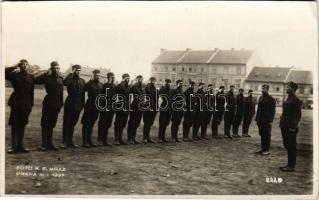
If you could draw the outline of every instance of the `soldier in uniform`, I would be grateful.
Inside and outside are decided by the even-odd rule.
[[[208,84],[207,89],[205,93],[204,101],[203,114],[203,119],[201,123],[201,138],[208,140],[207,133],[207,127],[211,120],[215,106],[215,102],[214,91],[212,87],[212,84]]]
[[[224,137],[228,138],[232,138],[232,136],[230,134],[230,130],[233,125],[234,121],[235,113],[236,115],[236,100],[233,92],[234,88],[233,84],[232,86],[231,84],[230,88],[231,89],[227,92],[226,97],[227,106],[225,111],[224,120],[224,129],[225,133]]]
[[[28,64],[27,60],[21,60],[17,66],[11,67],[5,69],[5,76],[6,80],[11,81],[12,86],[13,88],[13,92],[10,97],[8,103],[11,109],[9,120],[9,124],[11,127],[11,149],[8,150],[8,153],[19,153],[17,152],[27,153],[30,151],[24,147],[23,142],[25,127],[28,123],[28,119],[33,105],[34,97],[34,79],[33,75],[29,74],[27,71]]]
[[[203,123],[203,122],[205,115],[204,111],[200,109],[204,109],[203,108],[200,104],[204,105],[203,103],[205,100],[204,84],[205,83],[199,83],[199,84],[198,88],[196,92],[195,103],[195,111],[194,122],[193,127],[192,140],[202,140],[202,138],[198,136],[198,133],[199,129]]]
[[[143,112],[141,108],[143,101],[143,96],[144,92],[143,85],[143,77],[139,74],[136,78],[137,82],[131,87],[131,92],[133,95],[133,100],[131,104],[132,111],[130,111],[130,113],[127,130],[128,136],[128,143],[131,144],[140,144],[140,142],[136,140],[137,129],[139,126],[142,118]]]
[[[116,86],[116,92],[119,99],[124,100],[124,108],[122,105],[120,110],[116,111],[116,115],[114,124],[115,144],[116,145],[120,145],[120,144],[124,145],[128,144],[122,140],[123,131],[127,123],[128,118],[129,114],[129,99],[130,91],[129,84],[130,78],[129,74],[126,73],[122,75],[122,79],[121,83]]]
[[[191,81],[189,86],[184,93],[185,97],[185,103],[186,101],[185,108],[183,126],[183,141],[190,141],[189,136],[189,131],[193,124],[194,120],[194,113],[193,108],[194,110],[194,90],[195,82]]]
[[[177,86],[176,87],[173,91],[173,102],[176,101],[175,104],[173,103],[175,105],[172,109],[172,115],[171,122],[172,120],[171,131],[171,137],[174,142],[181,142],[178,138],[178,132],[179,126],[183,117],[183,113],[184,113],[183,109],[184,105],[184,102],[182,103],[176,102],[179,101],[184,101],[183,94],[183,88],[182,90],[183,82],[182,80],[177,80],[176,83]]]
[[[170,122],[171,118],[171,105],[172,89],[170,88],[171,82],[171,80],[169,79],[165,79],[165,85],[160,88],[159,95],[163,96],[162,97],[162,102],[160,108],[161,108],[160,112],[159,121],[159,128],[158,139],[162,142],[167,142],[165,135],[166,129]]]
[[[233,132],[233,137],[240,137],[238,133],[238,130],[241,123],[242,123],[244,111],[244,98],[243,94],[244,90],[241,88],[240,87],[238,95],[236,97],[236,114],[234,119]]]
[[[226,98],[224,92],[224,86],[220,86],[219,90],[216,94],[216,99],[215,108],[213,113],[212,128],[212,138],[215,139],[221,139],[221,138],[218,133],[218,127],[222,121],[225,110],[225,106]]]
[[[248,96],[244,98],[244,110],[243,119],[242,136],[245,137],[251,137],[248,133],[249,127],[251,123],[252,119],[255,114],[255,110],[256,104],[255,100],[252,95],[253,95],[253,90],[249,90],[248,92]]]
[[[52,141],[53,130],[56,125],[59,113],[63,105],[63,79],[59,72],[59,66],[58,62],[54,61],[50,65],[50,69],[46,72],[42,74],[35,79],[35,84],[44,84],[47,94],[43,101],[42,116],[41,120],[42,134],[42,145],[40,148],[41,151],[52,150],[59,150],[54,145]]]
[[[297,84],[291,81],[290,81],[287,86],[286,93],[288,94],[288,98],[283,103],[282,107],[283,109],[282,114],[280,118],[280,125],[283,141],[284,147],[286,148],[288,155],[288,163],[285,167],[280,167],[281,171],[287,172],[291,172],[295,170],[296,158],[296,138],[298,131],[298,126],[301,116],[302,101],[299,100],[295,93],[298,88]]]
[[[88,94],[88,98],[85,104],[84,108],[84,112],[81,120],[82,126],[82,133],[83,147],[89,148],[90,147],[96,147],[97,145],[92,142],[92,133],[94,125],[99,115],[99,111],[95,102],[98,95],[102,94],[103,90],[103,84],[99,81],[100,75],[100,70],[95,69],[94,71],[93,69],[93,78],[89,81],[87,82],[85,86],[85,90]]]
[[[158,101],[157,90],[155,87],[155,81],[156,81],[155,77],[151,77],[150,80],[150,81],[145,88],[145,93],[150,99],[150,105],[149,110],[145,111],[143,115],[144,128],[143,129],[143,142],[146,143],[153,143],[155,142],[151,140],[150,135],[150,130],[153,124],[157,113]]]
[[[258,126],[259,132],[260,137],[261,135],[261,150],[254,153],[264,155],[269,155],[269,151],[271,138],[271,133],[272,123],[274,119],[276,108],[276,102],[274,98],[268,93],[269,89],[269,85],[265,84],[262,87],[262,97],[261,95],[258,101],[258,105],[256,117],[256,121]]]
[[[112,107],[112,103],[114,102],[114,96],[116,95],[116,91],[114,83],[115,77],[113,72],[109,72],[108,74],[107,72],[107,81],[103,86],[103,93],[105,93],[106,97],[106,101],[102,103],[104,103],[106,107],[106,110],[100,112],[100,115],[98,125],[98,142],[103,145],[106,146],[111,145],[107,142],[108,140],[108,131],[112,124],[114,113],[114,111]]]
[[[63,124],[62,136],[63,144],[61,148],[65,148],[69,147],[74,148],[78,148],[78,146],[73,143],[74,128],[79,119],[80,114],[84,106],[85,102],[85,83],[84,79],[80,78],[81,65],[72,65],[72,72],[67,75],[63,82],[67,89],[68,95],[65,101],[64,109]]]

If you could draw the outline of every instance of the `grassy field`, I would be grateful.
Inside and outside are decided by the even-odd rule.
[[[273,124],[271,150],[270,156],[265,157],[253,154],[254,151],[259,150],[260,140],[255,122],[252,123],[250,131],[252,138],[227,139],[192,142],[160,144],[162,143],[150,144],[132,145],[61,150],[57,152],[40,152],[35,150],[40,146],[41,137],[40,124],[42,101],[45,93],[41,90],[35,90],[35,105],[30,116],[29,123],[26,129],[25,146],[33,151],[27,154],[6,155],[6,183],[5,188],[6,194],[55,194],[134,195],[138,194],[147,195],[180,195],[184,194],[205,195],[252,194],[312,194],[312,188],[312,110],[303,110],[298,137],[298,151],[296,173],[283,173],[277,168],[286,163],[286,153],[283,147],[280,130],[278,126],[281,109],[277,109],[276,117]],[[39,170],[49,176],[26,176],[19,174],[20,170],[17,166],[61,167],[66,170],[62,172]],[[62,126],[63,110],[59,116],[58,122],[54,132],[54,141],[56,145],[60,145],[62,136],[61,132]],[[6,150],[10,145],[10,128],[7,124],[10,109],[6,106]],[[79,122],[75,129],[75,143],[81,144],[81,127]],[[158,129],[158,115],[151,132],[152,137],[156,138]],[[266,178],[282,179],[282,183],[267,183]],[[142,123],[138,130],[138,139],[141,140],[142,134]],[[6,95],[6,101],[12,90],[7,88]],[[95,127],[92,137],[96,140],[97,131]],[[113,142],[113,127],[110,133],[110,141]],[[64,177],[53,177],[63,173]],[[223,133],[223,124],[220,128],[220,133]],[[181,127],[178,135],[181,137]],[[209,128],[208,135],[212,132]]]

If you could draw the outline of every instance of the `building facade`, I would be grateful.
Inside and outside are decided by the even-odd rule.
[[[240,50],[223,50],[217,49],[204,51],[202,50],[195,50],[187,49],[183,51],[174,51],[162,49],[160,54],[152,63],[151,73],[157,80],[157,85],[163,84],[164,80],[170,78],[174,84],[177,79],[182,79],[186,86],[191,79],[197,83],[202,82],[206,84],[213,84],[214,87],[218,87],[223,84],[227,88],[232,84],[239,88],[243,86],[247,72],[257,63],[261,62],[255,52],[242,49]]]
[[[311,108],[313,101],[313,91],[312,72],[308,71],[294,70],[293,67],[286,68],[282,67],[263,67],[255,66],[251,71],[247,77],[245,81],[244,88],[246,90],[250,89],[254,90],[254,96],[261,96],[262,86],[264,84],[270,85],[269,92],[276,100],[277,105],[281,106],[283,101],[287,98],[286,90],[286,86],[289,81],[295,81],[298,85],[298,89],[296,92],[297,96],[303,101],[303,108]]]

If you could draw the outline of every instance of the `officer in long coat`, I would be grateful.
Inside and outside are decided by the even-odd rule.
[[[94,70],[93,71],[93,76],[92,80],[88,81],[85,86],[85,90],[87,93],[88,98],[85,104],[84,108],[84,112],[81,120],[82,126],[82,131],[83,147],[89,148],[90,147],[96,147],[97,145],[93,143],[92,138],[92,133],[94,125],[99,115],[99,111],[96,104],[96,99],[98,95],[102,94],[103,90],[103,85],[100,81],[100,70],[96,69]]]
[[[124,145],[128,144],[124,142],[122,137],[123,135],[123,131],[126,126],[128,119],[129,114],[130,92],[129,84],[130,78],[129,74],[126,73],[122,75],[122,79],[121,83],[116,86],[116,91],[117,97],[119,101],[123,102],[118,110],[116,110],[116,115],[114,124],[115,144],[116,145]]]
[[[230,89],[226,94],[226,100],[227,104],[224,117],[224,130],[225,132],[224,137],[231,138],[233,137],[230,134],[230,130],[233,125],[234,121],[234,119],[236,112],[236,99],[234,93],[233,94],[234,86],[232,85],[231,84]]]
[[[108,72],[107,75],[107,81],[103,86],[103,92],[106,96],[106,101],[103,101],[104,105],[106,109],[100,112],[100,115],[98,125],[98,142],[103,145],[106,146],[110,145],[108,142],[108,132],[110,127],[111,127],[114,115],[114,111],[112,107],[113,102],[115,101],[116,89],[114,83],[115,77],[113,72]]]
[[[52,140],[53,130],[56,125],[59,113],[63,105],[63,79],[59,71],[60,70],[58,62],[54,61],[50,65],[50,69],[46,72],[38,76],[35,80],[35,84],[44,84],[47,95],[44,97],[43,104],[41,121],[42,135],[42,144],[40,148],[41,151],[52,150],[59,150],[54,145]]]
[[[139,74],[136,78],[137,82],[131,87],[131,92],[133,96],[133,100],[131,104],[131,107],[132,111],[130,111],[129,119],[128,124],[127,130],[128,136],[128,143],[131,144],[140,144],[140,142],[136,140],[137,130],[140,124],[142,118],[143,112],[141,108],[142,107],[144,102],[143,95],[145,92],[143,86],[143,77]]]
[[[72,72],[67,75],[63,82],[67,89],[68,95],[65,101],[64,110],[63,121],[62,138],[63,144],[61,148],[65,148],[69,147],[74,148],[78,148],[78,146],[74,144],[73,140],[74,128],[77,123],[79,119],[80,114],[84,106],[85,102],[85,80],[80,77],[81,65],[72,65]]]
[[[150,130],[153,124],[157,113],[158,105],[158,92],[155,86],[156,77],[151,77],[150,80],[150,82],[146,85],[145,90],[145,94],[148,96],[150,105],[148,110],[143,113],[143,120],[144,124],[143,131],[143,142],[146,143],[154,143],[154,142],[150,137]]]
[[[282,114],[280,118],[280,125],[283,141],[284,147],[286,148],[288,155],[288,162],[286,166],[282,167],[280,167],[281,170],[285,172],[291,172],[295,170],[296,158],[296,138],[299,128],[298,126],[301,116],[302,101],[297,97],[295,93],[298,88],[297,84],[291,81],[287,84],[286,93],[288,94],[288,98],[283,103],[282,108]]]
[[[198,133],[199,129],[203,123],[204,117],[205,119],[204,107],[203,107],[205,99],[204,84],[205,83],[199,83],[198,88],[195,95],[196,95],[195,100],[195,113],[193,126],[192,133],[192,140],[202,140],[202,138],[198,136]]]
[[[224,86],[220,86],[219,89],[219,90],[216,94],[216,101],[215,105],[216,105],[214,110],[212,124],[212,138],[215,139],[221,139],[221,138],[218,133],[218,127],[222,121],[225,110],[225,106],[226,98],[224,92]]]
[[[185,108],[183,124],[183,141],[190,141],[189,134],[190,129],[192,126],[194,122],[194,105],[195,107],[194,99],[194,92],[195,82],[191,81],[189,87],[185,90],[184,94],[185,98],[185,103],[186,101]]]
[[[258,101],[258,105],[256,117],[257,127],[258,125],[259,134],[261,137],[261,150],[254,153],[264,155],[269,155],[270,144],[271,138],[271,134],[272,122],[273,122],[276,110],[276,102],[274,98],[269,94],[269,85],[265,84],[262,87],[262,97],[261,95]]]
[[[233,129],[233,137],[240,137],[238,133],[238,130],[241,123],[242,123],[244,111],[244,97],[243,92],[245,91],[241,88],[240,88],[237,96],[236,97],[236,112],[234,120]]]
[[[179,126],[183,117],[184,111],[183,112],[185,101],[183,93],[183,88],[182,90],[183,85],[183,81],[181,80],[177,80],[176,83],[176,88],[173,90],[172,113],[171,123],[172,121],[171,129],[171,137],[174,142],[181,142],[178,138],[178,132]]]
[[[244,98],[244,110],[243,119],[242,136],[245,137],[251,137],[248,133],[250,124],[251,124],[252,119],[255,114],[256,101],[253,97],[253,90],[250,89],[248,92],[248,96]]]
[[[8,103],[11,109],[9,120],[9,124],[11,127],[11,149],[8,150],[8,153],[16,153],[20,152],[27,153],[30,151],[25,148],[23,142],[25,127],[28,123],[28,119],[33,105],[34,99],[34,76],[27,72],[28,63],[27,60],[21,60],[17,66],[11,67],[5,69],[5,79],[11,82],[13,88],[13,92],[10,97]]]
[[[165,85],[160,88],[159,94],[161,97],[162,102],[160,106],[159,126],[158,138],[160,142],[167,142],[165,134],[166,133],[166,129],[170,122],[171,118],[171,106],[172,90],[170,84],[171,86],[171,80],[169,79],[165,79]]]

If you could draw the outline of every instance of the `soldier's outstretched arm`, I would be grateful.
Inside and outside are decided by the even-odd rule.
[[[63,81],[63,85],[68,86],[70,84],[71,80],[73,77],[73,73],[69,73],[65,78]]]
[[[34,83],[37,84],[45,84],[45,79],[47,75],[47,72],[45,72],[41,74],[34,79]]]
[[[10,81],[14,78],[15,74],[15,73],[12,72],[14,71],[18,68],[15,66],[12,67],[9,67],[5,68],[5,79]]]

